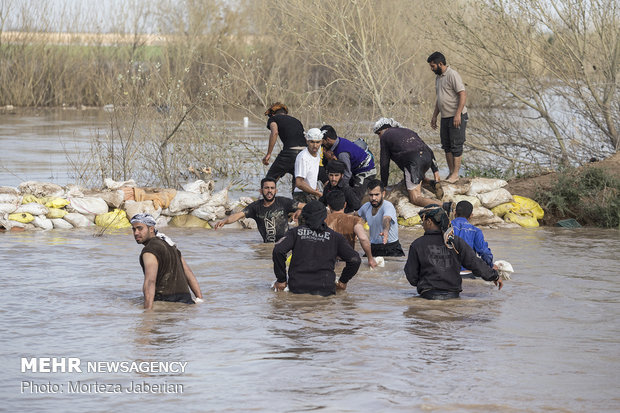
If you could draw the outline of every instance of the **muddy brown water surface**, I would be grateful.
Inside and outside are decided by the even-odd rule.
[[[96,237],[91,230],[59,230],[0,234],[0,341],[2,368],[0,379],[4,411],[151,411],[156,407],[177,411],[442,411],[465,412],[547,412],[618,411],[620,407],[620,283],[617,270],[620,265],[620,234],[617,230],[551,228],[484,230],[495,257],[511,262],[517,272],[501,291],[479,280],[464,280],[461,299],[435,303],[419,299],[403,275],[404,258],[388,259],[385,268],[370,271],[365,263],[346,291],[327,298],[269,291],[273,276],[270,245],[261,244],[257,231],[166,228],[164,232],[175,240],[199,279],[206,303],[192,306],[158,302],[152,312],[142,310],[142,273],[137,259],[141,248],[126,229]],[[188,362],[181,373],[87,371],[87,362]],[[82,372],[22,372],[21,359],[37,357],[80,358]],[[422,233],[420,229],[401,229],[400,236],[404,249]],[[163,384],[168,392],[151,390]],[[34,155],[30,162],[44,162]]]

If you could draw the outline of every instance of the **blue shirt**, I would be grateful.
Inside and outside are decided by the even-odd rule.
[[[475,226],[469,223],[467,219],[463,217],[457,217],[452,222],[452,226],[454,230],[454,234],[466,241],[479,256],[491,267],[493,267],[493,256],[481,230]]]
[[[371,244],[383,244],[383,237],[379,234],[384,231],[382,221],[384,216],[391,216],[391,223],[388,235],[387,243],[398,241],[398,230],[397,215],[394,207],[392,203],[384,199],[381,205],[374,216],[372,213],[372,205],[368,202],[361,206],[357,213],[361,217],[368,223],[370,230],[370,240]]]

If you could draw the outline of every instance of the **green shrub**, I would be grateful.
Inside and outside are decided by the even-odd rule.
[[[592,167],[580,171],[573,169],[568,169],[560,172],[556,184],[549,190],[545,191],[539,190],[535,197],[544,209],[560,216],[574,218],[582,224],[608,228],[620,228],[620,179],[607,173],[603,168]]]

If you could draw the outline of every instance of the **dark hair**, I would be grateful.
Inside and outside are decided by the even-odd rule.
[[[261,190],[263,187],[265,182],[273,182],[275,184],[277,183],[276,179],[268,176],[264,178],[262,178],[260,183],[261,185]]]
[[[473,206],[469,201],[465,200],[458,202],[456,206],[455,213],[456,217],[460,217],[469,218],[471,215],[473,210]]]
[[[343,191],[339,190],[334,190],[327,193],[326,198],[327,205],[334,211],[339,211],[343,209],[345,205],[345,195]]]
[[[320,129],[321,131],[325,131],[324,138],[328,138],[334,140],[336,140],[338,137],[336,132],[334,128],[330,125],[323,125]]]
[[[440,52],[436,51],[429,56],[427,60],[427,63],[436,63],[434,64],[442,63],[446,66],[446,60],[444,55]]]
[[[385,189],[385,187],[382,181],[378,179],[373,179],[369,181],[366,187],[367,190],[370,190],[375,188],[378,186],[379,186],[381,191],[383,192]]]
[[[285,113],[283,114],[288,114],[288,109],[286,105],[280,102],[275,102],[266,110],[265,115],[266,116],[272,116],[276,114]]]

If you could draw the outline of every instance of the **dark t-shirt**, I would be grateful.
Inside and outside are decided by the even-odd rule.
[[[430,167],[434,173],[437,171],[437,166],[432,160],[435,158],[433,152],[417,134],[417,133],[409,129],[400,127],[396,128],[393,127],[386,130],[380,137],[380,169],[381,179],[386,186],[388,182],[390,160],[393,160],[402,171],[420,159],[426,159],[429,164],[424,171]]]
[[[145,243],[140,256],[140,264],[144,272],[143,254],[148,252],[154,255],[158,262],[158,267],[155,291],[155,295],[168,296],[176,294],[189,294],[189,289],[186,276],[183,267],[181,259],[181,253],[175,246],[171,246],[161,239],[154,237]]]
[[[263,199],[257,200],[246,207],[243,212],[247,218],[251,218],[256,221],[259,232],[263,238],[264,242],[276,242],[285,234],[288,229],[288,215],[296,211],[298,206],[298,202],[289,198],[276,196],[274,202],[271,206],[267,207],[263,206]]]
[[[267,125],[267,129],[270,129],[270,123],[275,122],[278,127],[278,134],[283,144],[284,149],[292,147],[303,147],[307,146],[305,137],[304,136],[304,129],[302,123],[297,119],[291,116],[284,114],[277,114],[268,118]]]

